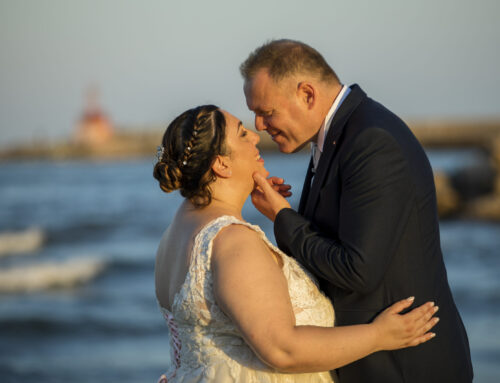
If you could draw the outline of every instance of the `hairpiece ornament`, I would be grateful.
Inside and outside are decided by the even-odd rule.
[[[157,157],[159,163],[162,159],[164,154],[165,148],[162,146],[158,146],[157,149]]]

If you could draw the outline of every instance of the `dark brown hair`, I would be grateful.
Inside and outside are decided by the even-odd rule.
[[[225,131],[226,123],[224,115],[216,105],[203,105],[186,111],[173,120],[167,128],[162,140],[160,157],[154,168],[153,175],[159,182],[160,188],[167,193],[180,189],[181,195],[188,199],[197,207],[202,207],[208,205],[212,198],[210,184],[217,178],[211,169],[212,163],[217,155],[226,155],[225,138]]]
[[[337,75],[318,51],[308,45],[301,42],[287,39],[273,40],[268,42],[254,50],[240,66],[240,72],[245,81],[251,80],[260,69],[267,69],[271,78],[277,83],[284,78],[299,73],[305,73],[317,76],[324,82],[339,82]]]

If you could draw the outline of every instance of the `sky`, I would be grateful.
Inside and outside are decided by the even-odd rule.
[[[250,1],[228,0],[137,1],[125,0],[78,1],[74,0],[0,0],[0,148],[40,140],[61,140],[70,136],[85,104],[85,94],[91,85],[99,89],[101,105],[117,126],[138,128],[165,127],[176,115],[198,104],[213,103],[231,112],[244,121],[253,122],[252,114],[247,110],[242,89],[243,84],[238,67],[251,51],[268,40],[276,38],[289,38],[303,41],[320,51],[345,84],[358,83],[369,95],[405,119],[500,119],[500,0],[466,0],[348,0],[338,1],[254,0]]]

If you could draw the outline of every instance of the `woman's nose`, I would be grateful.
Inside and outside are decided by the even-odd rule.
[[[256,132],[252,132],[253,136],[253,140],[255,145],[257,145],[260,141],[260,135],[257,133]]]

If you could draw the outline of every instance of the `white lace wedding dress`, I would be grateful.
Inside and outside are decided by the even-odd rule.
[[[184,282],[174,299],[171,312],[165,308],[161,308],[170,329],[171,341],[170,347],[172,364],[159,381],[190,383],[203,382],[273,383],[296,382],[333,382],[335,378],[330,372],[291,374],[278,372],[261,362],[245,342],[236,326],[221,310],[215,301],[210,263],[213,239],[222,228],[231,224],[242,224],[258,232],[269,247],[283,258],[283,271],[288,283],[289,291],[297,325],[312,325],[331,327],[334,322],[334,312],[331,303],[319,290],[313,280],[296,261],[283,253],[269,241],[260,228],[231,216],[222,216],[208,223],[196,236],[193,248],[190,266]]]

